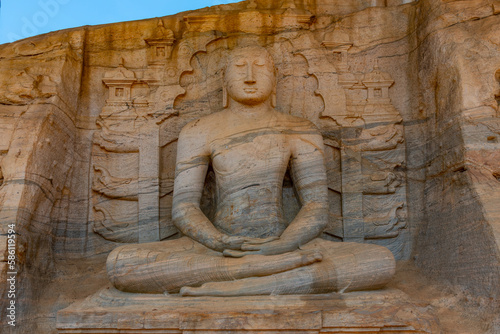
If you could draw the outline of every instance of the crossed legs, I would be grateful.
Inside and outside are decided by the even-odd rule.
[[[351,243],[337,243],[319,239],[315,239],[294,252],[271,256],[257,255],[250,255],[239,258],[229,258],[185,237],[180,239],[146,244],[121,246],[110,253],[107,263],[108,274],[112,283],[122,291],[147,293],[180,292],[184,296],[196,296],[205,295],[222,296],[325,293],[335,291],[347,291],[379,288],[387,283],[395,272],[395,261],[390,251],[383,247],[374,245]]]

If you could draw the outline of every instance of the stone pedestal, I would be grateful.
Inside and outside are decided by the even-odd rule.
[[[218,297],[180,297],[176,295],[154,295],[123,293],[109,286],[86,299],[58,312],[57,319],[57,328],[59,334],[80,333],[105,334],[112,333],[180,333],[184,334],[197,333],[267,333],[293,334],[332,333],[440,333],[437,322],[428,308],[411,303],[407,295],[398,290],[386,290],[340,294],[276,296]]]

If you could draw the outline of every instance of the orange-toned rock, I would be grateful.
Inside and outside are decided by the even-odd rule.
[[[387,283],[395,272],[395,262],[392,253],[384,247],[357,243],[337,243],[317,238],[328,223],[328,189],[322,136],[312,123],[297,117],[285,115],[275,110],[276,103],[275,70],[273,59],[263,47],[248,46],[230,50],[224,69],[224,110],[191,122],[184,127],[179,136],[176,173],[173,197],[173,222],[184,236],[180,239],[151,243],[122,246],[112,251],[107,260],[108,276],[116,288],[129,292],[158,293],[179,293],[184,296],[212,295],[217,296],[230,296],[326,293],[336,291],[342,292],[380,288]],[[287,221],[283,212],[282,185],[288,167],[301,208],[292,221]],[[200,204],[209,165],[215,176],[215,212],[211,220],[201,211]]]
[[[9,297],[10,283],[0,284],[3,311],[15,298],[17,331],[47,333],[56,332],[55,314],[75,301],[93,295],[109,283],[104,263],[112,250],[120,246],[184,240],[172,215],[176,158],[183,141],[180,130],[197,119],[213,119],[224,110],[224,53],[247,44],[264,46],[274,59],[276,71],[276,111],[285,119],[305,119],[317,128],[324,144],[328,212],[324,229],[317,236],[322,243],[340,245],[345,242],[388,248],[397,261],[396,275],[389,285],[407,292],[413,305],[424,305],[429,313],[437,314],[444,333],[495,333],[499,331],[500,279],[499,143],[500,129],[500,62],[500,19],[497,1],[483,0],[457,1],[423,0],[419,1],[303,0],[285,1],[253,0],[202,9],[161,18],[64,30],[0,46],[0,247],[2,251],[0,282],[16,276],[16,298]],[[283,221],[292,222],[303,206],[292,175],[284,172],[280,194],[255,198],[281,200]],[[217,222],[221,176],[211,167],[203,181],[200,209],[211,222]],[[220,131],[230,130],[226,117],[219,122]],[[248,185],[241,173],[236,183]],[[366,305],[376,305],[367,292]],[[426,276],[426,285],[415,278]],[[10,331],[8,323],[0,331]]]

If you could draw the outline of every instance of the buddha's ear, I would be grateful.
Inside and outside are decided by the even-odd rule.
[[[275,77],[274,87],[271,96],[271,105],[274,109],[275,108],[277,103],[276,98],[276,90],[277,82],[278,72],[278,68],[274,67],[274,71]]]
[[[223,108],[227,108],[229,105],[228,97],[227,95],[227,91],[225,83],[225,69],[222,69],[223,84],[222,89],[222,104]]]
[[[223,101],[222,102],[223,108],[227,108],[229,105],[228,97],[227,94],[227,90],[225,85],[223,85],[222,92],[222,97]]]

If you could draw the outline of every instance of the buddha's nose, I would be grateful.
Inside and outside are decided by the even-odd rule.
[[[245,83],[250,84],[254,84],[256,82],[254,77],[253,68],[252,64],[248,64],[247,69],[246,77],[245,79]]]

